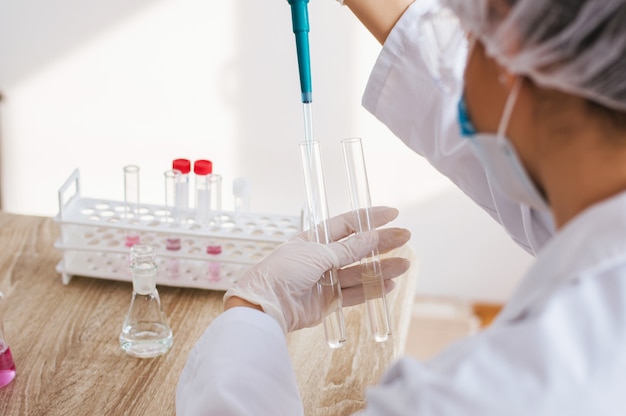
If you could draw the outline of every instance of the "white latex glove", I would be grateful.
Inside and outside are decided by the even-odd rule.
[[[317,291],[317,282],[324,273],[333,268],[337,269],[343,297],[343,306],[349,306],[365,302],[361,281],[358,261],[369,254],[376,246],[381,254],[403,245],[410,239],[410,233],[407,229],[391,228],[353,235],[356,228],[354,212],[349,212],[328,220],[331,244],[320,244],[311,240],[311,233],[304,231],[280,246],[267,257],[246,271],[240,280],[225,293],[224,302],[234,296],[261,307],[263,311],[277,320],[285,332],[318,325],[321,321],[322,313]],[[389,258],[381,261],[387,293],[393,288],[393,283],[390,279],[403,273],[409,268],[409,261],[403,258]],[[396,218],[399,212],[394,208],[376,207],[372,209],[372,223],[376,228]]]

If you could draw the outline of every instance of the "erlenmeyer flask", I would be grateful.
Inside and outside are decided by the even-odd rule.
[[[0,292],[0,388],[4,387],[12,381],[16,374],[16,369],[14,361],[12,357],[11,351],[4,335],[3,320],[3,306],[4,308],[3,300],[4,296],[2,292]]]
[[[157,266],[155,262],[155,254],[153,248],[148,245],[137,244],[132,246],[130,252],[133,281],[133,289],[130,307],[123,324],[121,333],[119,338],[121,347],[129,355],[141,358],[150,358],[164,354],[171,348],[173,341],[173,335],[162,307],[156,285],[156,278]]]

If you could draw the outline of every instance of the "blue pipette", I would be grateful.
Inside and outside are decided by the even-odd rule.
[[[287,0],[291,7],[293,29],[296,39],[297,57],[298,61],[302,100],[303,104],[312,102],[311,72],[310,67],[310,61],[309,42],[308,35],[309,31],[308,10],[308,0]]]

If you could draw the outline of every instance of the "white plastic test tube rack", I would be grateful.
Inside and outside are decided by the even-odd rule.
[[[158,268],[157,284],[161,285],[218,290],[227,290],[241,275],[246,268],[262,259],[278,246],[301,230],[301,216],[272,214],[238,213],[223,210],[213,215],[219,216],[202,225],[190,220],[177,224],[171,220],[171,212],[164,206],[140,204],[138,218],[131,222],[124,219],[125,202],[81,197],[80,188],[80,174],[77,168],[58,191],[59,203],[59,213],[54,219],[60,226],[60,236],[54,245],[64,253],[56,269],[61,274],[63,283],[68,284],[73,275],[124,281],[131,281],[129,266],[129,249],[125,244],[125,237],[129,231],[139,232],[141,243],[153,246],[156,253]],[[181,238],[181,249],[176,251],[166,250],[166,241],[173,231]],[[220,266],[219,279],[210,278],[207,267],[218,262]],[[221,244],[221,254],[208,254],[206,249],[209,242]],[[173,259],[177,259],[177,274],[169,270]]]

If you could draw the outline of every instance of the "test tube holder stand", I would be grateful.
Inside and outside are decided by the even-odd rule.
[[[207,224],[197,224],[191,218],[174,225],[170,210],[165,206],[140,204],[138,218],[131,223],[124,218],[125,202],[81,197],[80,173],[77,168],[58,191],[59,213],[54,219],[60,226],[60,235],[54,246],[63,252],[62,257],[56,268],[64,284],[68,284],[73,276],[81,276],[122,281],[132,281],[129,265],[129,248],[125,244],[125,238],[129,232],[138,233],[142,244],[150,244],[156,251],[158,268],[157,285],[188,287],[213,290],[227,290],[243,273],[248,267],[261,260],[278,246],[302,230],[302,217],[276,214],[237,213],[229,211],[214,212]],[[167,250],[166,240],[174,235],[180,239],[181,246],[178,251]],[[218,254],[207,254],[206,247],[210,244],[220,244],[222,251]],[[220,265],[218,278],[208,270],[211,266],[214,272],[216,263]],[[178,273],[172,273],[175,267]]]

